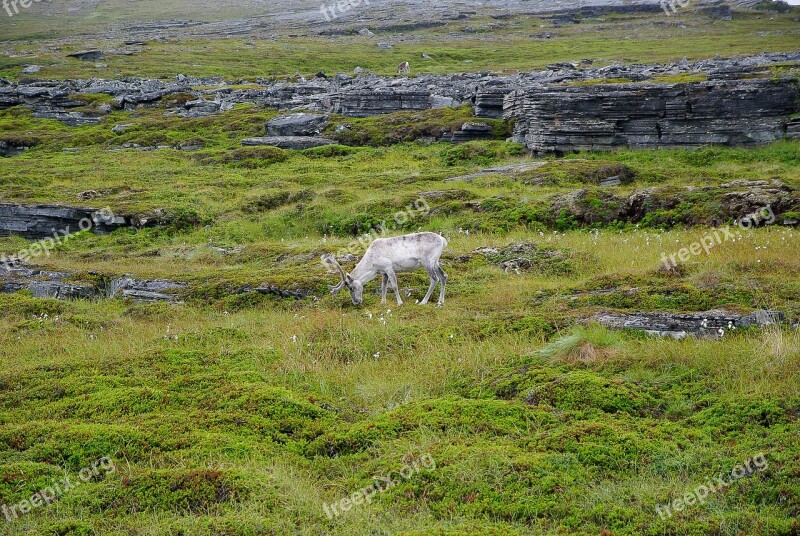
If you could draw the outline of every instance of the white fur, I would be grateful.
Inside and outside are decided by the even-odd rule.
[[[353,303],[357,306],[363,302],[363,286],[379,275],[382,275],[381,293],[382,303],[386,302],[387,282],[394,289],[398,305],[402,305],[396,273],[415,270],[423,268],[428,272],[430,279],[430,287],[421,304],[427,304],[437,284],[441,284],[438,305],[444,304],[447,275],[440,267],[439,260],[448,241],[436,233],[424,232],[395,237],[377,239],[372,242],[363,257],[350,274],[346,274],[332,255],[322,256],[323,263],[332,264],[338,269],[342,278],[342,282],[330,289],[335,294],[345,287],[350,291]]]

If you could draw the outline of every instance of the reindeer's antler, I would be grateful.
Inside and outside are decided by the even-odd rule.
[[[340,283],[334,286],[329,286],[331,293],[335,295],[345,287],[347,275],[332,254],[326,254],[321,257],[322,264],[331,265],[335,267],[339,272],[342,279]]]

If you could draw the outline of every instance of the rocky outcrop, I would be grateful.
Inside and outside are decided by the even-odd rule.
[[[187,283],[180,283],[167,280],[142,280],[136,279],[127,275],[112,281],[108,288],[108,297],[118,297],[130,299],[139,302],[149,302],[164,301],[171,302],[177,299],[175,292],[186,289]]]
[[[331,96],[331,112],[353,117],[365,117],[400,111],[426,110],[432,108],[431,92],[414,90],[387,88],[379,88],[375,90],[359,91],[341,91]]]
[[[27,205],[15,203],[0,203],[0,237],[15,234],[26,238],[35,239],[68,235],[83,230],[91,230],[96,233],[105,234],[120,228],[133,225],[131,221],[127,218],[114,215],[107,210],[81,207],[73,207],[53,205]]]
[[[176,114],[186,118],[191,118],[204,117],[215,114],[221,111],[226,111],[233,108],[233,103],[224,103],[219,100],[196,99],[185,103],[182,108],[175,111]]]
[[[456,131],[452,134],[451,143],[462,143],[470,141],[489,139],[493,139],[493,130],[491,126],[485,123],[475,122],[469,122],[463,124],[460,130]]]
[[[283,115],[270,120],[266,124],[266,132],[268,136],[318,136],[328,124],[329,117],[327,115],[303,113]]]
[[[20,154],[29,148],[23,145],[19,145],[9,142],[0,140],[0,157],[10,157],[15,156]]]
[[[141,303],[165,302],[170,303],[181,303],[182,298],[189,295],[190,287],[188,283],[161,279],[151,280],[139,279],[127,274],[117,278],[104,278],[93,274],[83,277],[76,273],[45,270],[17,260],[4,260],[0,261],[0,293],[12,293],[25,290],[31,293],[34,297],[66,300],[87,299],[120,298]],[[275,296],[286,299],[302,299],[311,295],[311,291],[297,288],[288,289],[272,284],[264,283],[259,285],[247,285],[238,289],[230,289],[229,294],[234,295],[255,293]]]
[[[80,281],[74,273],[42,270],[21,262],[0,262],[0,293],[11,293],[26,289],[35,297],[67,300],[80,299],[123,297],[138,302],[176,302],[180,296],[175,293],[186,288],[187,284],[164,280],[154,280],[150,281],[134,279],[127,275],[110,281],[108,285],[94,281]]]
[[[248,138],[241,141],[244,146],[272,146],[284,149],[289,149],[300,150],[334,144],[337,142],[326,138],[309,136],[271,136],[269,137]]]
[[[548,161],[535,161],[487,168],[471,174],[458,176],[445,179],[444,182],[470,181],[490,175],[501,175],[510,178],[514,178],[521,174],[538,169],[548,164]]]
[[[772,222],[766,217],[759,218],[758,225],[782,223],[781,214],[800,211],[800,193],[787,185],[776,182],[763,185],[753,185],[732,183],[718,187],[688,188],[675,189],[670,187],[652,187],[635,190],[632,194],[616,195],[608,191],[583,189],[555,195],[549,200],[547,213],[551,219],[548,223],[555,224],[557,219],[567,220],[579,226],[599,224],[606,225],[614,222],[639,223],[647,219],[650,223],[670,227],[676,225],[717,225],[738,220],[768,208],[776,218]],[[680,210],[681,206],[693,206],[695,210]]]
[[[19,263],[0,262],[0,293],[11,293],[23,290],[29,290],[35,297],[44,298],[67,299],[85,299],[98,297],[100,293],[98,288],[94,285],[71,281],[72,274],[42,270]]]
[[[795,118],[787,124],[786,135],[787,139],[800,139],[800,118]]]
[[[610,328],[619,329],[631,329],[644,332],[653,335],[669,337],[680,339],[690,336],[705,338],[721,338],[727,333],[734,330],[753,326],[762,327],[778,324],[784,321],[783,313],[776,311],[761,310],[747,315],[740,315],[722,310],[714,310],[709,312],[689,314],[653,312],[640,312],[628,314],[618,313],[601,313],[594,316],[590,320]]]
[[[763,54],[749,57],[678,62],[667,64],[614,65],[595,67],[585,63],[562,63],[550,65],[548,69],[516,74],[503,74],[484,72],[449,75],[424,75],[412,77],[385,77],[364,72],[355,77],[344,74],[292,80],[224,80],[220,78],[197,78],[180,75],[171,81],[163,80],[128,78],[121,80],[46,80],[26,79],[16,83],[0,84],[0,109],[21,105],[31,108],[38,117],[58,119],[72,125],[96,122],[114,109],[130,110],[156,105],[175,93],[190,95],[189,99],[166,99],[167,106],[175,113],[189,117],[218,113],[240,103],[248,103],[284,110],[300,109],[325,114],[332,112],[361,117],[405,110],[422,110],[447,106],[472,105],[478,117],[500,117],[503,112],[503,99],[517,89],[528,95],[552,89],[551,84],[613,78],[646,81],[656,76],[703,72],[711,79],[734,79],[769,74],[766,67],[777,63],[800,61],[800,52]],[[86,104],[75,95],[101,93],[114,97],[114,104],[98,107],[92,112],[85,111]]]
[[[711,144],[736,146],[766,143],[784,138],[790,115],[800,111],[800,90],[795,79],[773,80],[772,79],[711,81],[683,84],[621,84],[568,87],[541,87],[518,90],[506,97],[506,117],[515,121],[514,138],[536,153],[613,149],[619,147],[696,147]]]
[[[71,57],[83,61],[99,61],[104,59],[105,57],[101,50],[84,50],[78,52],[67,54],[67,57]]]

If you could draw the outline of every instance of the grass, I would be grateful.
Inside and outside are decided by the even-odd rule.
[[[112,113],[98,125],[70,128],[17,108],[0,111],[0,140],[32,147],[19,156],[0,159],[0,200],[88,205],[163,219],[163,226],[101,235],[79,233],[34,263],[93,282],[125,274],[189,282],[181,305],[139,304],[123,300],[63,301],[37,299],[24,292],[0,295],[0,504],[11,505],[109,455],[116,471],[98,474],[44,507],[0,525],[0,534],[121,535],[202,534],[481,535],[530,534],[797,534],[800,491],[800,337],[794,325],[800,320],[800,245],[797,227],[777,226],[748,230],[669,273],[658,268],[662,257],[694,242],[709,230],[706,219],[731,215],[721,204],[735,180],[780,180],[794,191],[800,187],[800,141],[785,141],[750,149],[707,147],[695,150],[621,151],[542,159],[542,166],[517,176],[485,175],[470,181],[443,182],[491,166],[530,161],[520,145],[504,142],[509,125],[493,120],[496,139],[460,145],[409,141],[419,136],[438,136],[472,118],[466,108],[361,119],[333,117],[333,126],[348,124],[337,145],[304,151],[241,147],[240,139],[260,134],[275,111],[243,105],[217,116],[188,120],[166,115],[164,107]],[[791,19],[743,14],[727,24],[681,16],[688,29],[648,24],[646,17],[611,17],[557,30],[554,43],[522,39],[542,21],[513,18],[498,32],[460,37],[456,45],[445,38],[452,28],[437,29],[379,55],[360,37],[263,42],[245,47],[237,40],[152,44],[142,56],[110,59],[108,73],[173,76],[176,71],[252,78],[265,69],[280,73],[350,70],[355,63],[380,71],[412,52],[437,58],[431,72],[528,67],[589,56],[632,62],[710,56],[725,42],[730,53],[787,48]],[[406,306],[381,305],[371,282],[361,309],[326,290],[337,279],[319,264],[320,255],[346,248],[359,235],[422,197],[431,209],[391,231],[432,230],[449,238],[442,265],[450,276],[444,308],[415,306],[429,284],[422,272],[400,275]],[[605,329],[586,320],[600,311],[704,311],[716,307],[744,313],[764,307],[785,311],[787,324],[766,329],[731,330],[720,340],[670,340]],[[768,466],[666,519],[656,509],[761,453]],[[20,61],[52,61],[44,76],[90,76],[97,67],[67,63],[38,49],[39,43],[6,45],[37,57],[4,59],[3,75],[17,76]],[[612,220],[616,203],[643,188],[654,188],[654,204],[638,222]],[[397,484],[337,517],[328,518],[325,508],[389,475]],[[584,220],[551,211],[554,197],[585,189]],[[235,291],[265,283],[312,293],[298,300]],[[0,255],[11,255],[30,244],[15,236],[0,238]],[[97,23],[136,15],[100,6]],[[19,24],[9,38],[34,35],[50,28]],[[624,176],[622,186],[601,188],[597,182],[610,174]],[[400,474],[424,459],[435,460],[435,468]],[[103,97],[83,96],[87,109],[107,103]],[[187,62],[202,50],[205,64],[189,70]],[[120,148],[132,145],[169,147],[150,151]],[[99,194],[92,202],[78,199],[87,189]],[[683,83],[696,74],[662,80]],[[619,40],[621,29],[638,37]],[[682,204],[659,204],[679,196]]]
[[[581,324],[598,310],[782,309],[793,323],[800,317],[797,301],[798,242],[795,228],[756,229],[690,262],[678,276],[657,272],[660,255],[696,241],[703,227],[552,230],[545,221],[508,220],[505,228],[492,223],[498,198],[529,204],[590,184],[603,169],[630,171],[632,179],[619,192],[647,186],[713,185],[739,178],[778,178],[797,186],[797,141],[753,149],[708,148],[694,151],[624,151],[557,160],[517,180],[489,176],[465,184],[440,181],[493,164],[523,161],[510,143],[489,141],[460,146],[409,143],[303,151],[242,152],[237,140],[256,133],[274,113],[245,106],[213,118],[182,120],[165,117],[159,109],[113,116],[100,125],[71,129],[12,110],[0,113],[6,133],[37,138],[28,153],[0,161],[3,199],[74,203],[78,192],[94,188],[116,212],[164,209],[189,225],[73,237],[40,264],[94,278],[124,273],[189,281],[184,306],[139,305],[119,300],[60,302],[0,294],[0,354],[7,368],[0,374],[0,503],[16,504],[64,473],[74,474],[103,455],[114,458],[117,470],[89,481],[60,500],[0,528],[7,534],[253,534],[262,532],[355,534],[704,533],[723,525],[722,533],[789,534],[798,529],[792,507],[798,495],[796,459],[800,341],[790,327],[732,333],[720,341],[658,340]],[[354,217],[388,217],[427,191],[433,213],[406,226],[443,232],[451,240],[443,262],[450,276],[447,305],[441,309],[413,305],[428,284],[422,274],[403,275],[400,284],[412,294],[404,307],[381,306],[372,291],[360,310],[325,292],[334,279],[316,261],[321,253],[347,247]],[[670,519],[660,519],[654,508],[763,451],[770,467]],[[428,454],[437,469],[416,473],[362,506],[329,520],[323,508]],[[300,300],[230,295],[237,287],[264,282],[310,289],[315,296]],[[202,142],[202,151],[110,151],[123,140],[130,143]],[[503,246],[529,242],[527,270],[506,273],[497,265],[520,254]],[[402,119],[447,124],[449,117],[411,115],[386,122],[402,129]],[[354,120],[374,140],[385,139],[376,121]],[[0,239],[0,253],[11,254],[27,243],[14,237]],[[119,136],[109,131],[118,121],[134,125]],[[472,254],[483,246],[499,246],[499,254]],[[63,153],[63,146],[79,146],[81,153]],[[475,213],[469,202],[488,208]]]
[[[517,17],[505,26],[477,35],[462,32],[463,27],[479,25],[493,26],[491,19],[463,22],[452,22],[445,27],[410,34],[402,41],[392,34],[380,34],[374,39],[359,36],[202,39],[188,37],[148,43],[140,54],[129,56],[108,54],[102,62],[85,62],[65,57],[68,53],[91,47],[105,49],[119,46],[118,42],[92,37],[69,43],[55,53],[47,40],[40,39],[31,44],[15,41],[6,41],[7,57],[0,56],[0,77],[17,79],[25,65],[36,64],[44,66],[37,78],[116,78],[126,76],[173,78],[178,74],[210,77],[219,76],[229,80],[313,76],[320,70],[329,74],[350,73],[358,66],[377,74],[394,75],[399,62],[410,60],[414,74],[496,71],[526,71],[543,68],[550,63],[592,58],[598,66],[612,63],[665,62],[713,57],[723,50],[726,56],[785,50],[791,47],[791,34],[797,30],[794,13],[764,15],[756,12],[742,12],[732,21],[714,21],[689,9],[671,18],[685,27],[654,24],[653,17],[648,15],[588,19],[580,24],[548,30],[554,37],[544,40],[530,37],[531,33],[541,33],[544,21],[535,17]],[[387,40],[395,46],[387,50],[378,48],[376,39]]]

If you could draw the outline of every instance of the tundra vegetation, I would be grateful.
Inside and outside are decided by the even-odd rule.
[[[751,229],[672,270],[662,270],[660,258],[698,240],[712,225],[733,223],[724,196],[745,189],[734,181],[780,181],[790,189],[800,189],[800,141],[783,141],[759,148],[633,151],[542,157],[543,166],[519,175],[486,174],[469,181],[443,182],[487,167],[530,161],[522,146],[505,142],[507,124],[494,122],[496,139],[457,145],[410,140],[471,120],[469,108],[394,114],[379,120],[333,117],[331,135],[345,122],[349,129],[338,145],[298,151],[240,146],[240,139],[258,135],[277,111],[241,106],[214,116],[190,119],[165,116],[163,107],[113,112],[99,124],[74,128],[33,116],[22,107],[0,111],[0,139],[22,141],[31,149],[0,161],[0,200],[109,206],[118,214],[157,214],[163,225],[102,235],[80,232],[35,264],[75,272],[75,280],[105,281],[124,273],[189,282],[179,304],[37,299],[24,292],[0,295],[0,504],[13,504],[108,455],[116,467],[18,519],[0,519],[0,534],[80,535],[254,534],[652,534],[797,534],[800,530],[800,334],[800,248],[798,228],[781,223],[798,219],[799,205],[778,215],[774,226]],[[440,262],[449,277],[444,308],[415,306],[430,284],[423,271],[399,276],[405,306],[381,306],[377,280],[367,286],[362,308],[328,292],[331,277],[319,263],[321,254],[338,251],[422,196],[432,210],[396,227],[392,234],[435,230],[450,241]],[[537,52],[544,62],[601,52],[646,60],[791,48],[791,16],[776,14],[773,22],[747,13],[725,25],[701,27],[681,12],[670,19],[690,25],[683,39],[610,40],[617,23],[613,17],[594,33],[570,27]],[[150,55],[111,62],[111,73],[256,75],[268,56],[282,74],[339,68],[349,46],[377,65],[373,50],[346,35],[336,57],[321,55],[315,44],[284,58],[259,51],[230,63],[237,40],[208,41],[202,69],[175,63],[199,55],[197,44],[159,43]],[[763,308],[785,311],[786,325],[732,330],[719,339],[659,339],[628,331],[609,331],[587,320],[600,311],[707,311],[716,307],[744,313]],[[511,42],[470,40],[453,44],[429,29],[428,38],[452,55],[442,70],[461,70],[467,54],[485,67],[536,68],[539,62]],[[668,518],[655,510],[762,452],[768,465]],[[435,461],[435,469],[420,471],[333,519],[323,509],[422,459]],[[654,196],[649,211],[634,218],[613,203],[647,188]],[[296,300],[236,290],[265,284],[309,292]],[[93,68],[55,62],[47,76],[89,76]],[[555,197],[583,190],[579,210],[553,210]],[[30,244],[15,236],[0,238],[0,254],[12,255]],[[390,71],[409,54],[404,45],[379,60]],[[17,73],[16,59],[3,58],[2,74]],[[600,179],[619,174],[623,184],[600,187]],[[664,32],[636,15],[641,32]],[[171,147],[148,151],[120,148],[125,144]],[[77,197],[90,189],[98,196],[89,202]]]

